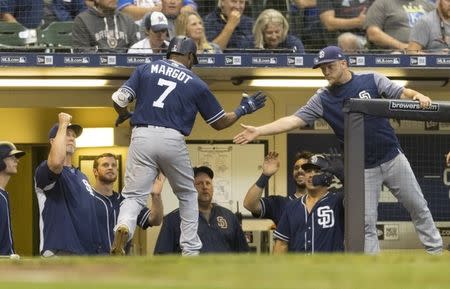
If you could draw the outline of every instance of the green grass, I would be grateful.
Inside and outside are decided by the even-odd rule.
[[[409,289],[450,288],[450,255],[447,251],[441,256],[430,256],[423,252],[408,252],[399,253],[384,253],[378,256],[372,256],[344,254],[334,255],[315,255],[311,256],[299,255],[272,256],[268,255],[205,255],[198,257],[161,256],[137,257],[68,257],[48,259],[34,258],[24,258],[19,261],[0,260],[0,288],[40,288],[75,289],[98,288],[104,289],[152,288],[235,289],[233,288],[258,289],[274,288],[278,289],[293,288],[311,289],[370,288],[379,289],[402,288]]]

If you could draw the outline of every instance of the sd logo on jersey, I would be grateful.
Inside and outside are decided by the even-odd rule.
[[[320,207],[317,209],[318,223],[323,228],[330,228],[334,226],[335,221],[334,217],[334,213],[332,209],[328,206],[322,206],[324,207]]]

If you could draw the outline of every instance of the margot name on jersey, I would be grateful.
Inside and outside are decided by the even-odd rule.
[[[193,78],[184,72],[176,68],[175,68],[158,63],[159,64],[153,64],[152,63],[150,72],[152,73],[156,73],[165,75],[172,78],[176,79],[184,83],[186,83]]]

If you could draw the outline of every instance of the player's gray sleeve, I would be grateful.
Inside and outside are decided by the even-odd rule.
[[[421,17],[413,27],[411,30],[409,41],[411,42],[415,42],[419,44],[425,49],[428,45],[430,38],[431,34],[431,30],[428,24],[424,19],[424,18],[428,18],[424,16],[425,17]]]
[[[396,99],[400,98],[401,94],[403,93],[404,87],[401,86],[395,83],[383,75],[382,75],[378,73],[374,73],[374,80],[377,86],[379,95],[383,98]]]
[[[316,94],[311,97],[307,103],[307,104],[302,107],[295,112],[294,115],[298,117],[308,124],[309,126],[313,126],[315,120],[316,120],[322,117],[323,113],[323,108],[320,96],[324,91],[324,89],[319,89],[316,93]]]

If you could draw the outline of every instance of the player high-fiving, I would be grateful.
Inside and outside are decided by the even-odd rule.
[[[225,112],[206,84],[190,70],[197,62],[197,46],[193,40],[185,36],[177,36],[170,42],[166,59],[138,66],[127,82],[112,95],[114,106],[119,115],[116,126],[130,118],[133,127],[126,168],[125,186],[122,192],[125,199],[122,204],[116,228],[115,238],[112,248],[112,254],[124,254],[123,247],[132,236],[135,230],[136,218],[145,204],[158,170],[162,171],[169,181],[180,202],[181,230],[180,246],[184,255],[196,255],[203,246],[197,234],[198,220],[198,212],[197,191],[194,186],[193,170],[184,137],[190,134],[198,111],[206,122],[216,130],[227,128],[236,122],[243,115],[252,113],[265,106],[266,94],[259,92],[242,98],[239,105],[234,112]],[[131,114],[127,108],[128,104],[136,99],[135,111]]]

